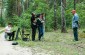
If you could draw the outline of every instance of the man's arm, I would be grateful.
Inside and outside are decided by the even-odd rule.
[[[78,24],[78,21],[76,21],[74,22]]]
[[[79,21],[78,23],[79,16],[77,14],[75,17],[74,15],[75,21],[75,22],[78,26],[79,28]]]
[[[80,29],[80,26],[78,21],[75,21],[75,24],[76,22],[78,26]]]

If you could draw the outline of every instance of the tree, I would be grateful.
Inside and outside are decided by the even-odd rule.
[[[29,1],[30,0],[26,0],[24,6],[26,11],[28,9]]]
[[[7,6],[7,17],[8,17],[12,18],[15,12],[15,8],[14,10],[15,6],[15,0],[7,0],[8,5]]]
[[[74,10],[76,10],[76,0],[74,0]]]
[[[65,34],[66,30],[66,25],[65,14],[65,9],[64,2],[65,1],[61,0],[61,32],[64,32]]]
[[[56,11],[57,7],[56,0],[54,0],[54,30],[57,30],[57,12]]]
[[[17,8],[16,12],[17,10],[17,15],[20,16],[22,12],[22,9],[21,0],[16,0],[16,10]]]

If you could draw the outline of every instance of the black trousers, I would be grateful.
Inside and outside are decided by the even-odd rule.
[[[14,31],[10,33],[7,33],[8,37],[9,35],[9,40],[14,40],[15,31]]]
[[[74,28],[73,28],[74,40],[77,41],[78,41],[78,30],[77,29],[79,28],[76,27]]]
[[[33,27],[32,28],[32,41],[36,40],[35,39],[36,31],[36,26],[35,26]]]

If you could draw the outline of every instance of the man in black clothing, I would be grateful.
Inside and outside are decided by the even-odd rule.
[[[7,34],[9,37],[10,42],[12,40],[14,40],[15,31],[14,31],[10,33],[7,33]]]
[[[36,31],[37,26],[36,23],[35,15],[36,14],[32,13],[31,22],[32,34],[32,41],[36,40],[35,39]]]

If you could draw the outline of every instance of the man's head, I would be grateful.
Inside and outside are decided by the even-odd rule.
[[[12,23],[8,23],[8,27],[12,27]]]
[[[30,14],[33,16],[35,16],[35,13]]]
[[[71,11],[73,15],[76,13],[76,10],[73,10]]]
[[[40,14],[37,14],[36,17],[39,18],[40,16]]]

